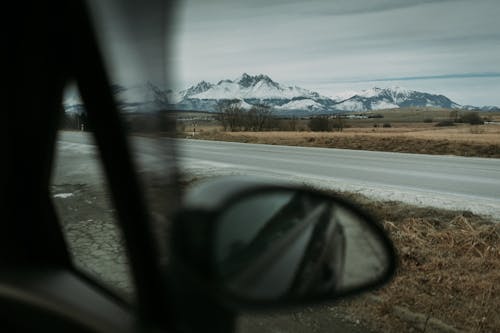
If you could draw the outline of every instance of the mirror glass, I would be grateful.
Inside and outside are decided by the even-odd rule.
[[[330,197],[304,191],[279,189],[251,194],[236,201],[227,207],[217,219],[215,226],[214,253],[215,269],[224,288],[230,293],[238,297],[256,301],[300,299],[318,296],[333,296],[361,288],[378,280],[387,274],[391,261],[387,246],[376,229],[353,209],[337,202]]]

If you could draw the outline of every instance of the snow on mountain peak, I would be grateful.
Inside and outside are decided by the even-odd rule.
[[[357,95],[357,96],[369,98],[377,96],[383,91],[383,89],[378,87],[374,87],[366,90],[363,90],[355,95]]]
[[[285,87],[274,81],[267,75],[261,74],[253,76],[243,72],[241,76],[234,80],[221,80],[216,85],[212,85],[207,89],[198,93],[186,96],[192,99],[281,99],[304,98],[319,98],[318,94],[302,88],[294,87]]]
[[[356,109],[359,111],[386,109],[412,106],[427,107],[432,107],[455,108],[460,105],[455,103],[445,96],[416,91],[403,88],[397,86],[389,88],[382,88],[376,87],[359,92],[351,97],[336,104],[334,108],[341,110],[350,111]]]
[[[258,83],[262,84],[264,83],[277,87],[280,86],[269,77],[269,76],[261,74],[253,76],[246,74],[248,73],[243,73],[240,77],[233,81],[237,83],[241,86],[246,88],[257,85]]]
[[[283,105],[275,107],[277,108],[275,109],[282,110],[291,110],[289,109],[296,110],[319,111],[325,110],[325,107],[321,104],[317,102],[312,99],[302,99],[298,100],[293,100]]]
[[[406,97],[410,95],[414,91],[404,88],[398,86],[394,86],[389,88],[385,88],[375,87],[357,92],[353,91],[346,92],[340,95],[338,95],[336,99],[338,100],[342,98],[347,99],[356,96],[367,98],[377,97],[381,95],[385,95],[390,96],[395,99],[399,97]]]
[[[189,97],[206,91],[213,87],[213,84],[205,81],[204,80],[193,86],[185,90],[180,92],[181,97],[186,98],[184,97]]]

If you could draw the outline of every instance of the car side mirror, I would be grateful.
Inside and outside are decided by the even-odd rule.
[[[190,266],[191,272],[198,275],[214,292],[214,296],[242,307],[290,305],[332,300],[379,286],[390,280],[395,271],[396,259],[394,248],[380,225],[370,216],[351,203],[341,198],[307,189],[270,185],[242,185],[223,181],[224,194],[219,194],[220,184],[206,187],[195,195],[199,198],[191,201],[193,206],[179,215],[173,235],[177,253],[184,257],[183,263]]]

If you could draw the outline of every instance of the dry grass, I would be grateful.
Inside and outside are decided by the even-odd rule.
[[[397,126],[390,128],[349,128],[342,132],[223,132],[215,129],[199,132],[195,137],[200,139],[281,145],[351,149],[381,151],[465,156],[488,157],[500,158],[500,125],[488,125],[477,127],[466,125],[457,126],[452,128],[437,128],[424,123],[417,126],[411,126],[405,124],[401,126]]]
[[[447,128],[409,132],[404,134],[405,136],[424,139],[439,140],[448,140],[462,142],[492,144],[500,144],[500,126],[496,125],[475,126],[467,125],[462,125],[451,128]]]
[[[396,278],[390,285],[378,291],[377,295],[382,299],[382,303],[367,302],[364,297],[343,304],[349,311],[362,318],[376,329],[389,332],[406,331],[410,329],[405,322],[401,321],[390,312],[391,307],[397,305],[405,307],[412,311],[436,318],[462,330],[476,332],[500,332],[500,318],[497,311],[500,304],[500,224],[489,223],[486,219],[466,212],[462,213],[428,208],[420,208],[398,203],[374,203],[365,200],[365,206],[381,218],[399,253],[400,265]]]

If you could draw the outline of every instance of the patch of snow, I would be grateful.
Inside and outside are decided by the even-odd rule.
[[[479,108],[483,111],[495,111],[500,109],[498,106],[486,105],[488,106],[482,106]]]
[[[59,193],[57,194],[56,194],[52,197],[57,198],[62,198],[64,199],[70,197],[74,195],[73,193]]]
[[[410,95],[415,91],[411,90],[397,86],[393,86],[393,87],[387,89],[393,92],[396,95],[408,97]]]
[[[366,98],[370,98],[377,97],[383,93],[387,93],[397,102],[403,100],[411,95],[414,91],[396,86],[389,88],[384,88],[374,87],[369,89],[358,91],[348,91],[336,94],[333,98],[337,100],[345,100],[355,96]]]
[[[291,101],[283,105],[276,107],[275,108],[275,109],[282,110],[319,110],[325,108],[321,104],[311,99],[300,99],[302,100],[297,100]]]
[[[374,88],[363,90],[357,94],[355,94],[361,97],[370,98],[378,96],[384,90],[375,86]]]
[[[372,110],[389,109],[399,108],[400,107],[396,104],[384,100],[381,100],[371,103],[371,106]]]
[[[182,101],[184,97],[181,92],[171,92],[169,96],[172,103],[178,103]]]
[[[366,111],[366,109],[364,107],[362,102],[354,100],[348,100],[346,101],[345,101],[335,105],[334,107],[337,109],[345,111]]]
[[[241,100],[240,105],[242,108],[247,110],[252,108],[254,106],[248,103],[243,100]]]
[[[346,100],[359,94],[359,91],[348,90],[343,92],[337,93],[331,96],[333,100],[340,102]]]

